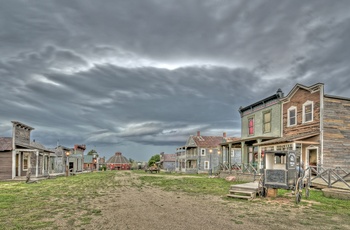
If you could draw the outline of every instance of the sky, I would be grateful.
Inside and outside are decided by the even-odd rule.
[[[297,83],[309,86],[319,82],[324,83],[326,94],[350,98],[350,1],[308,0],[279,1],[218,0],[62,0],[53,1],[0,0],[0,136],[11,136],[13,121],[18,121],[35,128],[30,137],[50,148],[60,145],[72,147],[76,144],[85,144],[88,150],[95,149],[102,156],[108,158],[118,151],[126,157],[139,161],[147,161],[151,156],[162,152],[175,153],[177,147],[183,146],[190,135],[196,135],[197,130],[206,136],[221,136],[225,131],[229,137],[240,137],[241,124],[238,109],[272,95],[280,88],[286,95]]]

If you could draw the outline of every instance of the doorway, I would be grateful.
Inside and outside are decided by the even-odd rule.
[[[318,149],[317,147],[313,147],[311,148],[307,148],[306,164],[305,166],[308,167],[312,168],[312,175],[316,175],[317,174],[316,171],[318,171],[318,166],[317,162],[318,156]]]

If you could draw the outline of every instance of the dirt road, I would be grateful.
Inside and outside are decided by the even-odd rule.
[[[101,216],[95,217],[88,226],[84,226],[84,229],[169,229],[176,230],[191,229],[195,230],[216,229],[247,229],[251,230],[260,229],[350,229],[350,221],[340,216],[327,216],[318,211],[307,206],[297,206],[291,201],[294,199],[282,198],[278,198],[267,201],[267,199],[255,199],[254,201],[234,200],[216,196],[202,195],[195,196],[184,193],[164,191],[159,188],[141,184],[138,174],[118,172],[118,176],[115,177],[115,181],[121,185],[116,189],[106,191],[105,195],[96,199],[91,201],[91,206],[101,211]]]

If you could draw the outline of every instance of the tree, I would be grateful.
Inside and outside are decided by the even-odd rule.
[[[148,162],[148,166],[151,166],[155,164],[155,163],[160,161],[160,155],[158,154],[154,155],[153,155]]]
[[[132,158],[129,158],[129,162],[132,164],[134,161]]]
[[[91,150],[86,154],[89,155],[96,155],[97,158],[99,156],[96,150],[93,149]]]

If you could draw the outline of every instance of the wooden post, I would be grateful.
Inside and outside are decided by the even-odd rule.
[[[66,165],[66,176],[70,175],[69,174],[69,167],[70,166]]]

